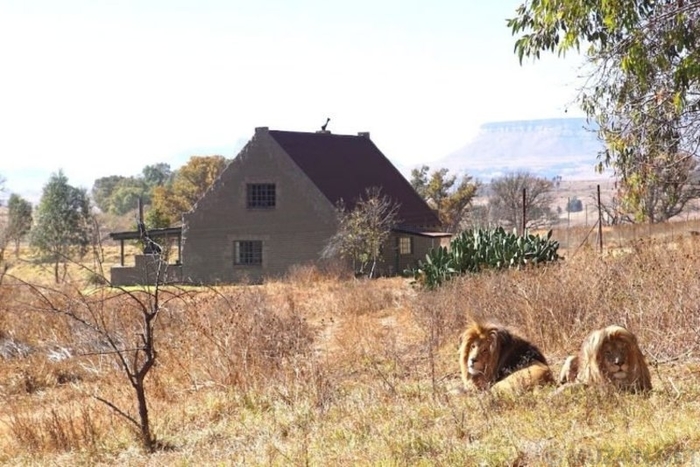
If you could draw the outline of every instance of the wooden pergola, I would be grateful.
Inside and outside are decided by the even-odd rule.
[[[175,237],[177,238],[178,251],[177,258],[177,263],[181,264],[182,231],[182,227],[170,227],[172,228],[152,229],[146,231],[147,237],[156,242],[160,239],[167,239]],[[124,240],[138,240],[142,238],[142,232],[138,231],[113,232],[109,234],[111,239],[120,241],[120,265],[124,267]]]

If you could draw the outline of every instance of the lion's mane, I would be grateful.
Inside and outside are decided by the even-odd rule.
[[[518,389],[527,389],[554,381],[546,359],[539,349],[533,344],[513,331],[495,323],[475,321],[463,332],[459,352],[460,367],[465,390],[471,385],[479,389],[487,389],[511,391]],[[483,346],[486,360],[483,370],[476,375],[469,371],[469,353],[474,344]]]
[[[577,356],[567,358],[560,375],[560,383],[575,382],[582,383],[586,385],[606,385],[610,384],[620,389],[635,392],[648,391],[652,389],[650,373],[647,364],[638,344],[636,336],[623,326],[612,325],[605,328],[591,332],[584,341]],[[626,368],[624,377],[618,377],[610,373],[605,358],[606,348],[612,345],[625,346],[625,353],[624,364]]]

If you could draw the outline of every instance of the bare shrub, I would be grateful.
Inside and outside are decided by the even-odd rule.
[[[106,427],[102,427],[96,422],[92,408],[84,405],[78,408],[70,405],[60,410],[52,408],[40,413],[35,412],[29,415],[13,414],[8,424],[14,439],[20,448],[36,453],[65,452],[76,450],[94,451],[102,440]]]
[[[329,338],[324,364],[341,378],[370,383],[378,381],[389,394],[395,395],[397,386],[400,382],[425,374],[424,354],[419,351],[424,332],[415,324],[410,309],[405,305],[416,295],[401,278],[353,281],[338,285],[329,301],[333,306],[333,320],[330,324],[333,333]]]
[[[157,279],[155,286],[137,291],[102,289],[90,293],[82,292],[80,284],[68,283],[51,287],[31,283],[14,277],[12,288],[16,290],[19,297],[16,301],[17,310],[26,315],[53,322],[54,327],[41,328],[32,323],[34,333],[53,332],[50,342],[55,342],[70,356],[70,348],[85,348],[86,338],[92,343],[97,342],[101,348],[95,352],[83,352],[89,354],[109,355],[120,369],[134,392],[138,416],[130,415],[130,410],[118,407],[115,403],[96,393],[91,395],[103,403],[131,424],[140,437],[145,451],[153,452],[160,446],[152,433],[146,394],[146,377],[156,363],[155,324],[162,307],[186,294],[179,290],[161,291]],[[59,379],[67,381],[74,379],[75,375],[59,374]]]
[[[334,296],[337,306],[338,312],[355,315],[370,314],[378,312],[394,307],[398,300],[400,300],[405,292],[395,286],[397,282],[389,280],[384,281],[377,284],[372,284],[365,278],[343,283],[335,292]]]
[[[189,343],[193,346],[177,359],[188,367],[194,384],[203,381],[212,381],[218,384],[251,387],[268,381],[293,368],[296,360],[310,358],[314,334],[312,329],[292,304],[278,301],[258,288],[236,288],[232,287],[216,291],[212,290],[198,295],[189,305],[176,339],[185,349]]]
[[[697,260],[700,256],[697,246],[687,244],[682,247],[672,247],[642,241],[635,244],[633,251],[601,257],[594,253],[578,255],[562,264],[524,271],[490,272],[464,277],[451,286],[419,301],[418,319],[434,327],[438,343],[448,342],[441,336],[452,336],[456,342],[463,327],[461,318],[453,313],[464,313],[465,319],[490,318],[519,329],[541,346],[543,351],[557,357],[576,351],[589,331],[612,324],[620,324],[634,331],[642,345],[653,359],[668,359],[700,350],[696,337],[700,331],[700,289],[690,285],[697,281]]]
[[[324,280],[324,275],[317,265],[309,264],[303,265],[295,265],[290,268],[285,278],[285,282],[307,284],[320,282]]]
[[[306,285],[326,281],[331,281],[346,280],[353,277],[353,272],[347,262],[335,259],[331,259],[312,264],[293,265],[285,276],[284,283]]]
[[[6,395],[13,395],[32,394],[44,390],[57,387],[63,385],[93,379],[75,362],[49,362],[44,354],[35,354],[5,367],[6,378],[0,386],[2,392]]]

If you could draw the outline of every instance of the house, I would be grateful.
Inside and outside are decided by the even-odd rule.
[[[259,127],[252,138],[190,211],[184,215],[181,236],[181,276],[184,281],[203,284],[259,282],[265,278],[284,275],[292,265],[312,263],[319,260],[328,241],[337,231],[337,205],[341,200],[350,208],[371,187],[381,187],[381,193],[399,204],[397,225],[383,251],[379,272],[388,275],[399,273],[423,258],[432,247],[449,244],[450,234],[442,232],[439,218],[370,139],[369,132],[356,135],[336,135],[324,130],[314,133],[270,130],[266,127]]]

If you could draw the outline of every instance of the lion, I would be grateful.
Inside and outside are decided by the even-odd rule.
[[[652,387],[649,369],[634,334],[624,327],[619,325],[613,325],[591,332],[584,341],[578,355],[568,357],[560,371],[559,384],[576,383],[581,383],[588,386],[593,385],[608,385],[625,391],[636,392],[650,391]]]
[[[546,359],[537,347],[513,331],[494,323],[473,322],[462,335],[459,357],[464,389],[468,390],[471,385],[481,390],[490,390],[494,392],[511,392],[533,389],[534,387],[555,382]]]

